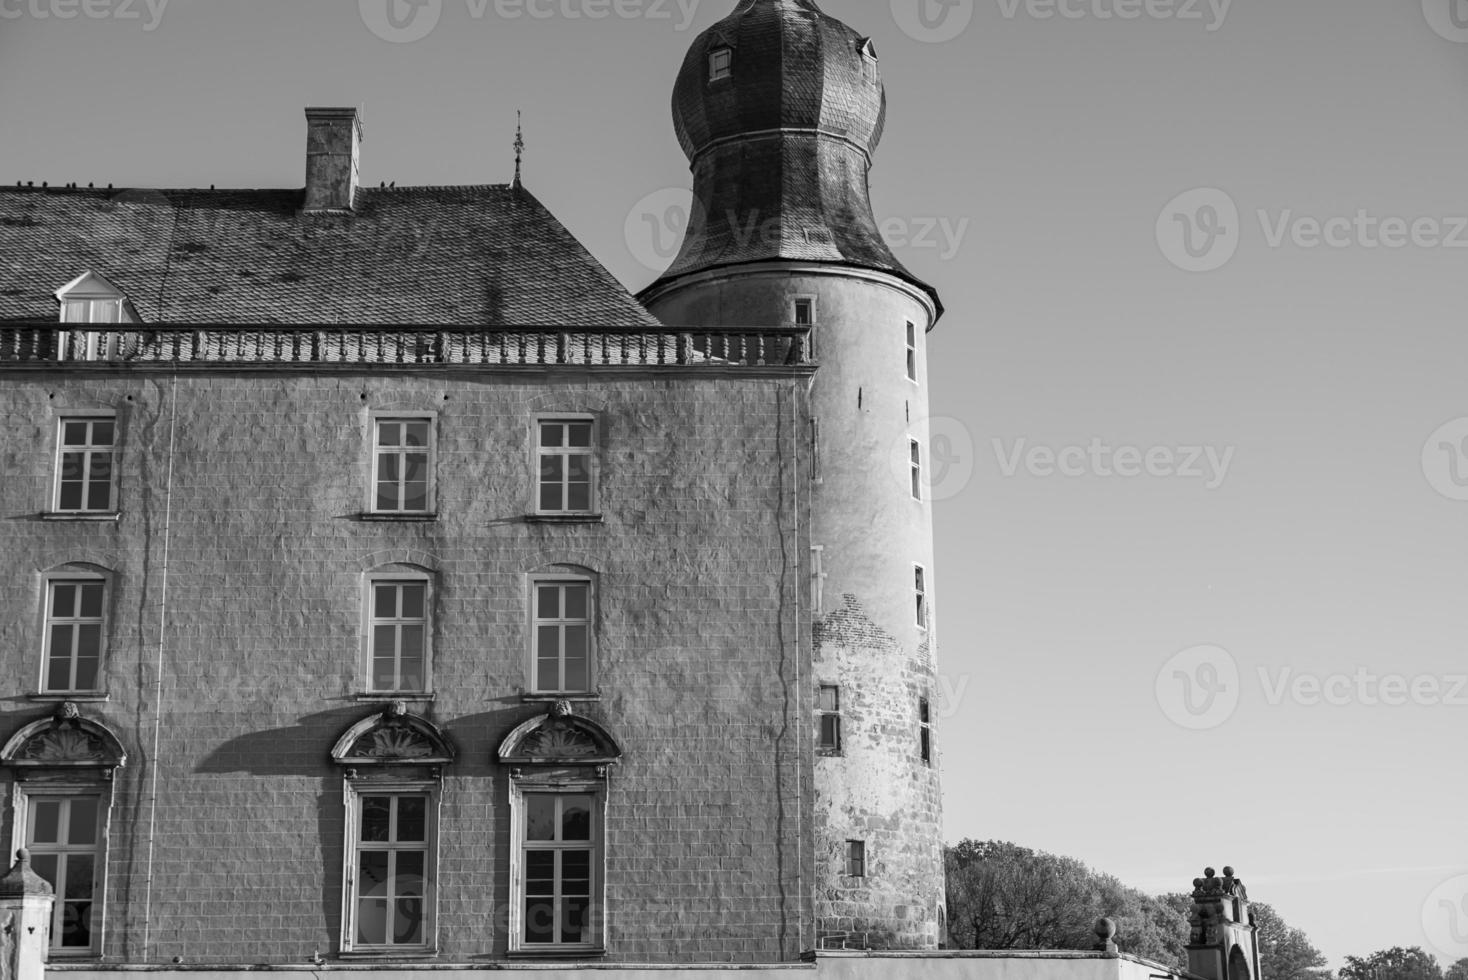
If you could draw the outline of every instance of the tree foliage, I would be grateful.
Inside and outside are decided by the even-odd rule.
[[[1444,973],[1444,980],[1468,980],[1468,957],[1457,961],[1450,966]]]
[[[1347,955],[1345,964],[1339,972],[1339,980],[1444,980],[1443,972],[1437,960],[1419,947],[1394,947],[1387,950],[1377,951],[1364,958]]]

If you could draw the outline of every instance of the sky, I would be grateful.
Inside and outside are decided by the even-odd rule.
[[[874,38],[889,92],[889,123],[871,175],[875,210],[902,261],[941,290],[948,312],[929,339],[937,560],[932,590],[944,695],[939,713],[947,838],[1003,839],[1074,857],[1147,891],[1186,891],[1205,865],[1226,865],[1339,963],[1392,945],[1424,946],[1447,963],[1468,954],[1468,781],[1462,775],[1468,718],[1468,336],[1464,315],[1468,278],[1468,1],[1434,0],[824,0],[823,9]],[[641,289],[673,254],[690,175],[669,121],[671,85],[692,38],[734,8],[729,0],[0,0],[0,180],[147,187],[298,187],[303,183],[305,105],[358,105],[365,111],[364,183],[504,183],[512,177],[515,110],[524,110],[526,184],[626,286]]]

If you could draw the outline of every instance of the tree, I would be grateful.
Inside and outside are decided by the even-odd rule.
[[[1459,960],[1450,966],[1444,974],[1444,980],[1468,980],[1468,958],[1464,958]]]
[[[1345,965],[1339,972],[1339,980],[1444,980],[1442,970],[1436,959],[1418,947],[1394,947],[1387,950],[1375,952],[1364,958],[1347,956]]]
[[[1114,877],[1096,873],[1077,860],[1032,850],[1009,842],[964,840],[946,851],[949,946],[967,949],[1091,949],[1097,941],[1092,928],[1099,917],[1109,916],[1118,923],[1117,945],[1124,951],[1172,966],[1182,966],[1179,956],[1187,925],[1177,911],[1155,898],[1127,887]]]

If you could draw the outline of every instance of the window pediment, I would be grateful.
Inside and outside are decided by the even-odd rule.
[[[333,761],[341,765],[430,764],[449,764],[454,760],[455,750],[447,737],[437,726],[423,718],[408,713],[404,702],[399,701],[353,725],[338,740],[331,752]]]
[[[75,703],[68,702],[61,705],[52,717],[27,724],[15,733],[0,750],[0,764],[19,767],[91,767],[111,769],[126,765],[126,753],[119,739],[102,724],[82,717]]]
[[[530,719],[513,730],[502,742],[498,752],[499,761],[509,764],[543,764],[600,765],[620,761],[622,748],[605,729],[591,720],[573,715],[569,702],[558,701],[550,713]]]

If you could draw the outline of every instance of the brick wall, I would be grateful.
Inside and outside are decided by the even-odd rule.
[[[363,572],[389,562],[430,569],[434,579],[433,701],[410,706],[448,732],[459,754],[442,779],[438,931],[442,958],[459,962],[505,955],[508,893],[507,779],[494,755],[502,737],[546,706],[524,703],[528,573],[562,563],[597,573],[601,701],[576,706],[619,738],[626,757],[610,773],[607,825],[608,959],[623,962],[790,960],[813,944],[801,883],[810,879],[811,778],[805,685],[809,672],[805,494],[797,495],[792,432],[805,429],[804,376],[545,371],[466,374],[433,369],[309,374],[221,369],[179,374],[98,370],[68,374],[16,370],[0,378],[5,437],[0,446],[0,667],[0,738],[53,709],[37,700],[42,572],[66,562],[94,563],[112,572],[105,702],[81,707],[122,737],[130,762],[117,774],[109,856],[106,953],[113,962],[290,963],[339,949],[344,825],[341,776],[328,757],[336,737],[383,702],[360,699]],[[537,411],[598,414],[604,524],[531,523],[531,418]],[[438,423],[438,519],[432,523],[364,522],[372,411],[434,412]],[[56,417],[71,410],[114,408],[120,417],[120,520],[114,523],[44,522],[54,463]],[[13,832],[8,785],[2,840]],[[155,699],[161,661],[161,726]]]

